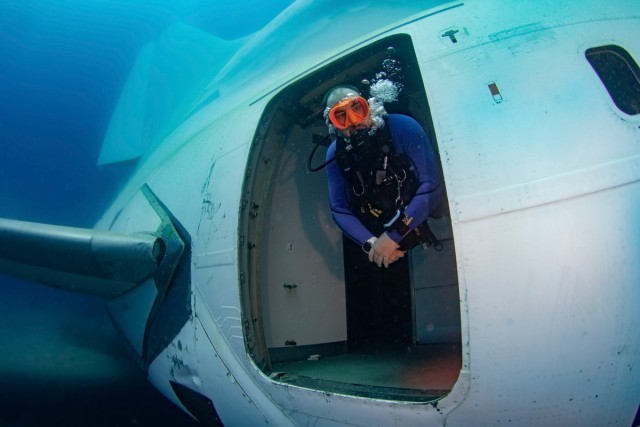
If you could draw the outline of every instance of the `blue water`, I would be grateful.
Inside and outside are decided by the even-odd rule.
[[[155,39],[173,22],[182,21],[225,39],[239,38],[260,29],[293,0],[190,0],[7,0],[0,3],[0,188],[0,217],[73,226],[88,227],[95,223],[134,167],[133,163],[98,167],[96,163],[110,118],[129,72],[142,45]],[[99,300],[64,293],[0,276],[0,426],[190,426],[193,422],[155,391],[127,357]]]

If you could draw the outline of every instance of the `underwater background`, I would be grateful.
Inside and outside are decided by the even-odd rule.
[[[96,163],[110,119],[130,70],[142,46],[155,39],[174,22],[184,22],[227,40],[243,37],[260,29],[294,0],[75,0],[2,0],[0,6],[0,217],[78,227],[92,227],[136,165],[131,163],[98,167]],[[27,426],[191,426],[197,424],[155,390],[127,354],[99,299],[66,293],[0,275],[0,427]]]

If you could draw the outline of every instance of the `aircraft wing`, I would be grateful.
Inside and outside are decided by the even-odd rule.
[[[208,82],[217,74],[243,43],[245,39],[227,41],[216,37],[206,32],[182,23],[177,23],[168,28],[156,41],[145,45],[140,52],[125,84],[107,130],[97,165],[103,165],[136,159],[159,143],[189,115],[194,106],[194,102]]]

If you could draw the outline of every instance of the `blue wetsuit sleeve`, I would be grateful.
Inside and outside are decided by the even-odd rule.
[[[326,168],[328,179],[329,200],[332,216],[335,222],[345,235],[357,243],[361,244],[374,236],[358,219],[349,208],[348,192],[349,190],[347,181],[344,176],[342,171],[336,161],[331,161]],[[326,157],[327,161],[335,157],[335,140],[328,149]]]
[[[404,212],[409,217],[413,217],[410,228],[415,228],[427,219],[433,210],[438,206],[443,195],[442,178],[435,149],[420,124],[410,117],[402,115],[389,115],[389,121],[392,138],[397,151],[406,153],[414,167],[418,179],[419,185],[414,196],[406,206]],[[389,231],[389,236],[398,243],[402,238],[397,231]]]

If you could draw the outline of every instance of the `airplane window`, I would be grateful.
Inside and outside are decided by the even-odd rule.
[[[588,49],[585,54],[587,59],[598,75],[617,107],[622,111],[630,115],[636,115],[640,114],[640,69],[638,65],[626,50],[616,45],[607,45]]]

